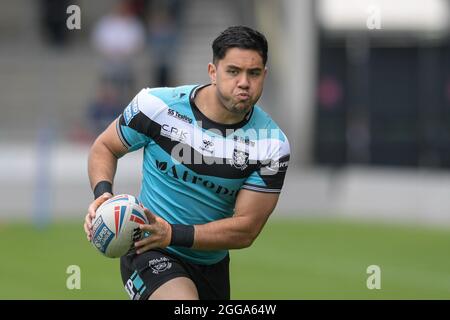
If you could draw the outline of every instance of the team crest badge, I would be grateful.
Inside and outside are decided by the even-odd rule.
[[[150,260],[149,262],[149,266],[152,270],[152,273],[157,274],[158,274],[167,270],[171,268],[172,266],[172,264],[167,257],[163,257],[158,259],[158,258]]]
[[[233,154],[233,158],[230,160],[230,164],[234,166],[234,167],[238,169],[243,170],[248,167],[249,153],[235,149],[234,149]]]
[[[212,140],[204,139],[203,140],[203,144],[200,148],[201,150],[209,152],[211,155],[214,151],[213,150],[214,146],[214,142]]]

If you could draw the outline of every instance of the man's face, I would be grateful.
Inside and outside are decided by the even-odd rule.
[[[267,71],[263,64],[262,56],[254,50],[235,48],[228,49],[223,59],[218,60],[215,64],[209,64],[208,69],[212,84],[216,86],[218,98],[227,110],[235,114],[246,114],[259,99],[262,93],[265,76]]]

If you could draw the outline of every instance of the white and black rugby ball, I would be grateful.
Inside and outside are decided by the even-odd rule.
[[[111,258],[116,258],[125,255],[130,249],[134,247],[134,243],[142,238],[142,232],[139,227],[140,224],[148,224],[148,220],[144,212],[143,206],[134,196],[126,194],[120,194],[106,201],[97,209],[95,217],[93,221],[93,236],[91,241],[94,246],[104,255]]]

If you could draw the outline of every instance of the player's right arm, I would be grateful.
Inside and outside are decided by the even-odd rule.
[[[117,160],[128,152],[128,148],[124,146],[118,135],[116,128],[118,119],[114,120],[104,132],[100,134],[93,144],[90,151],[88,161],[88,172],[91,188],[94,189],[98,182],[103,181],[108,181],[112,183],[117,167]]]
[[[151,94],[151,90],[146,88],[141,90],[133,99],[124,110],[122,114],[98,137],[92,146],[89,154],[88,167],[88,173],[92,190],[95,190],[96,198],[89,207],[85,220],[84,228],[89,241],[91,239],[92,219],[95,218],[95,212],[100,205],[112,196],[112,193],[104,192],[107,188],[96,188],[99,182],[112,183],[116,172],[118,159],[127,153],[134,151],[146,146],[150,141],[151,137],[159,133],[152,124],[152,118],[167,107],[163,101]]]
[[[118,119],[116,119],[104,132],[100,134],[91,147],[88,160],[88,172],[90,184],[93,191],[99,182],[104,181],[113,182],[116,171],[118,159],[128,152],[128,148],[124,145],[119,137],[117,130],[117,123]],[[85,218],[84,228],[88,240],[91,240],[92,221],[95,217],[95,212],[97,209],[103,202],[112,197],[112,193],[105,192],[91,203],[88,209],[88,212]]]

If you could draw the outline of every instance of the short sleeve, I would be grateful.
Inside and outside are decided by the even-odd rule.
[[[247,178],[242,187],[244,189],[246,189],[260,192],[273,193],[280,193],[282,189],[290,158],[290,146],[286,137],[283,133],[283,140],[271,140],[266,144],[264,145],[267,150],[268,158],[261,162],[260,166]]]
[[[158,125],[154,122],[154,118],[166,107],[165,103],[160,99],[152,94],[150,89],[142,89],[132,100],[120,116],[117,122],[117,132],[123,144],[131,151],[136,150],[148,144],[158,133]]]

